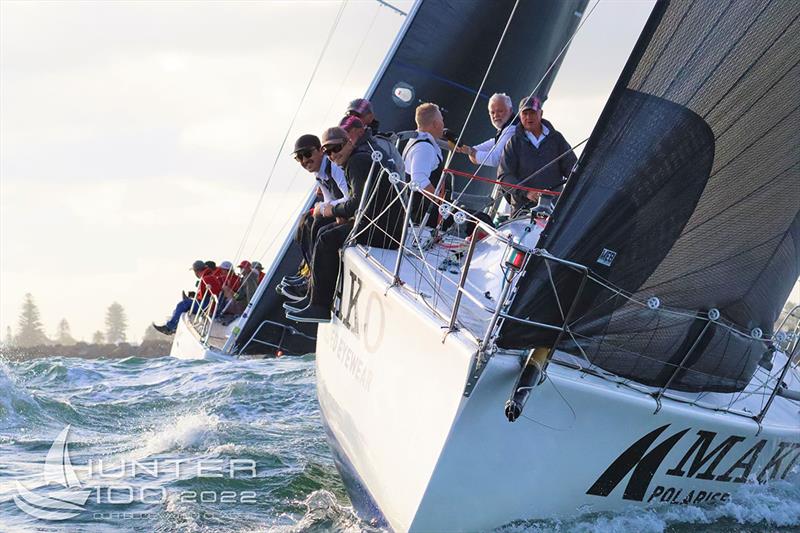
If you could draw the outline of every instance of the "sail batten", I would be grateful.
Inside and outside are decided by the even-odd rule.
[[[779,313],[800,272],[800,70],[798,66],[800,4],[778,0],[755,2],[696,2],[676,0],[659,2],[620,79],[539,244],[557,257],[587,265],[598,279],[604,279],[635,301],[611,297],[600,283],[578,296],[576,274],[557,268],[551,280],[541,260],[531,262],[511,313],[540,322],[558,322],[558,314],[548,310],[553,300],[551,284],[568,300],[578,297],[576,320],[570,326],[574,335],[559,347],[574,353],[583,353],[599,367],[647,384],[687,390],[738,391],[749,382]],[[500,345],[517,349],[554,342],[553,334],[508,322],[501,333]],[[669,315],[638,303],[656,295],[665,308],[680,311]],[[721,312],[720,322],[708,325],[707,312],[715,308]],[[765,338],[757,338],[750,331],[762,331]],[[596,261],[605,254],[613,263]],[[686,356],[686,368],[676,368]]]

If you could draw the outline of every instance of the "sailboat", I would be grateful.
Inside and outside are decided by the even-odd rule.
[[[354,507],[364,518],[398,531],[482,531],[518,520],[558,517],[655,504],[702,505],[729,502],[743,484],[786,479],[800,464],[800,380],[797,331],[782,331],[777,317],[800,273],[800,65],[800,5],[792,1],[692,2],[658,1],[551,216],[518,217],[496,228],[472,220],[490,236],[480,240],[448,235],[440,245],[424,246],[424,231],[411,225],[399,251],[352,245],[345,248],[334,320],[319,327],[316,350],[317,392],[327,436]],[[424,2],[408,25],[393,58],[402,62],[450,12],[426,11]],[[374,100],[396,87],[405,73],[398,64],[373,84]],[[445,204],[440,213],[462,223],[473,215],[459,204]]]
[[[434,240],[428,230],[409,223],[399,250],[385,250],[352,244],[344,248],[333,321],[305,331],[284,319],[272,289],[299,260],[288,237],[242,321],[219,336],[218,347],[184,324],[200,354],[240,355],[255,345],[295,353],[315,351],[319,408],[335,461],[356,511],[367,520],[400,531],[483,531],[516,521],[660,504],[704,505],[730,501],[742,485],[784,479],[800,466],[800,373],[797,366],[799,333],[775,322],[800,272],[799,134],[800,68],[798,64],[800,4],[778,0],[717,2],[658,1],[553,212],[544,207],[493,228],[474,214],[491,206],[491,169],[475,170],[461,159],[449,160],[447,178],[458,193],[438,210],[442,220],[452,216],[454,229]],[[475,102],[495,92],[545,97],[586,8],[586,2],[457,2],[426,0],[416,3],[367,94],[384,128],[400,131],[412,122],[415,103],[432,100],[445,108],[447,124],[463,124],[464,139],[488,138],[490,125],[471,119]],[[405,207],[421,193],[397,181]],[[377,164],[374,181],[391,175]]]
[[[416,104],[426,101],[437,102],[443,110],[448,124],[464,124],[463,138],[484,139],[496,134],[487,120],[468,120],[475,101],[480,100],[482,108],[493,91],[523,95],[536,85],[538,95],[546,96],[557,74],[566,49],[580,22],[588,0],[549,1],[419,0],[413,4],[402,27],[366,93],[384,130],[396,132],[403,140],[413,134],[414,114]],[[284,301],[275,291],[284,276],[295,274],[303,255],[293,239],[296,220],[315,203],[315,192],[311,191],[295,212],[295,224],[289,224],[273,261],[268,266],[261,284],[239,319],[222,324],[215,313],[220,307],[217,300],[202,313],[181,316],[173,341],[170,355],[177,358],[231,361],[243,356],[288,356],[314,353],[317,342],[317,325],[289,321],[282,306]],[[480,211],[490,200],[491,184],[472,181],[459,203]],[[453,160],[452,169],[474,174],[475,167],[465,160]],[[494,179],[495,168],[482,168],[477,174]],[[520,64],[518,50],[535,50]],[[459,188],[467,184],[467,179],[453,175],[453,181]],[[492,65],[488,73],[474,65]]]

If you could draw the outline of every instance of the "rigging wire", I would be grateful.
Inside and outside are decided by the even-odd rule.
[[[326,122],[330,119],[332,110],[338,99],[345,84],[349,78],[352,71],[374,26],[382,7],[380,3],[378,3],[372,18],[356,51],[346,71],[338,88],[334,98],[331,99],[331,104],[325,116],[326,118]]]
[[[243,236],[240,244],[234,256],[237,262],[243,251],[253,227],[264,198],[277,166],[289,135],[303,106],[306,97],[315,78],[332,38],[335,33],[340,21],[348,0],[343,0],[331,27],[317,59],[316,63],[285,134],[279,148],[276,153],[270,172],[260,194]]]
[[[334,108],[345,84],[349,78],[351,73],[376,22],[382,6],[379,2],[376,6],[375,11],[369,24],[348,68],[340,83],[338,88],[325,115],[326,124],[330,119]],[[253,250],[252,256],[258,254],[258,250],[262,250],[261,245],[268,232],[270,225],[266,225]],[[285,220],[280,229],[274,236],[261,255],[262,259],[275,241],[279,235],[283,235],[287,223]],[[299,167],[295,171],[290,182],[284,192],[289,192],[291,188],[291,184],[295,181],[300,171]]]
[[[511,22],[519,4],[519,0],[516,1],[510,13],[505,26],[489,64],[485,72],[481,83],[476,93],[467,116],[457,138],[455,146],[459,145],[467,125],[473,113],[478,100],[481,96],[484,87],[503,42],[510,26]],[[455,152],[451,150],[445,163],[445,168],[449,167]],[[440,178],[440,183],[445,183]]]
[[[573,33],[564,45],[534,88],[528,96],[529,98],[533,96],[550,73],[557,64],[574,39],[589,19],[595,9],[599,4],[601,0],[597,0],[595,3],[578,25]],[[473,181],[468,181],[459,193],[453,203],[458,203],[462,196]],[[463,127],[458,139],[461,140],[461,135],[466,128],[470,117],[468,116]],[[476,175],[484,166],[482,161],[475,171]],[[490,149],[489,154],[493,153],[497,148],[497,143]],[[519,116],[521,112],[517,111],[512,120],[516,120]]]
[[[545,380],[550,383],[550,384],[558,395],[566,405],[570,411],[572,419],[569,423],[568,427],[562,428],[551,426],[522,413],[521,417],[531,422],[552,430],[562,432],[572,430],[577,419],[576,411],[564,395],[559,389],[549,375],[545,374]]]

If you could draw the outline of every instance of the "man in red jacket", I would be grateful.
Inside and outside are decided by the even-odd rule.
[[[208,268],[203,261],[198,260],[193,263],[192,268],[195,275],[199,280],[196,300],[201,302],[201,308],[205,307],[206,303],[204,299],[210,300],[207,295],[212,294],[218,297],[222,288],[222,279],[216,274],[215,269]]]
[[[191,293],[192,297],[184,296],[181,301],[177,304],[169,321],[163,325],[152,324],[156,330],[166,335],[172,335],[175,331],[179,319],[182,314],[187,312],[194,313],[199,309],[205,309],[210,299],[210,293],[218,297],[222,290],[222,280],[215,274],[215,270],[207,266],[205,262],[198,260],[193,263],[192,268],[195,275],[199,280],[197,290],[196,297]]]

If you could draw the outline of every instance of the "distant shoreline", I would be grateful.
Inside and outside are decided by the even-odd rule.
[[[30,347],[5,347],[0,350],[0,356],[11,361],[21,361],[52,357],[70,357],[92,359],[106,358],[119,359],[130,357],[155,358],[169,355],[171,346],[171,340],[145,341],[138,345],[126,343],[112,344],[94,344],[79,342],[73,345],[42,345]]]

